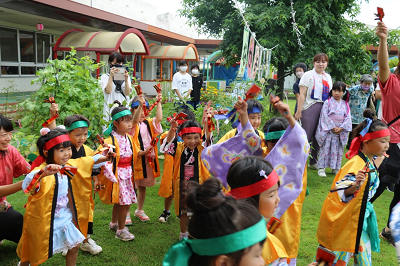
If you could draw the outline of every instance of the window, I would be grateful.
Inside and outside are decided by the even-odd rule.
[[[11,75],[15,76],[36,75],[36,70],[47,66],[47,59],[52,57],[50,40],[53,36],[46,34],[32,32],[21,30],[0,27],[0,76],[7,76]]]
[[[35,62],[35,52],[34,33],[33,33],[21,31],[19,32],[20,48],[20,61],[23,62]]]
[[[18,62],[18,54],[17,35],[17,30],[8,29],[2,28],[0,28],[0,61],[14,62]]]
[[[11,75],[19,75],[19,67],[17,66],[3,66],[2,64],[1,69],[1,74],[2,76]]]
[[[48,57],[49,59],[51,49],[50,48],[50,35],[38,34],[36,36],[37,42],[36,40],[37,54],[37,63],[41,63],[45,62],[46,64]],[[44,62],[43,59],[43,55],[44,57]],[[44,43],[44,47],[43,45]],[[44,51],[44,55],[43,53]]]
[[[21,74],[24,75],[35,75],[36,73],[36,67],[34,66],[21,66]]]

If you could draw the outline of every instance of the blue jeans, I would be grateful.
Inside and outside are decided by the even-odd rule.
[[[200,101],[187,101],[187,104],[191,104],[195,110],[196,110],[200,103]]]

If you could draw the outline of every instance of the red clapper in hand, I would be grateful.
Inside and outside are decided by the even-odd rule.
[[[137,85],[135,88],[136,91],[138,96],[143,95],[143,92],[140,85]],[[143,106],[144,115],[147,117],[149,112],[146,107],[146,103],[144,101]]]
[[[149,155],[157,144],[159,140],[159,138],[155,137],[153,137],[150,144],[151,144],[151,148],[150,148],[148,153]],[[149,166],[151,166],[154,170],[155,168],[153,159],[154,161],[154,159],[149,157],[148,163],[149,161]]]
[[[108,153],[110,154],[110,161],[111,159],[116,157],[116,153],[114,151],[115,146],[105,143],[105,141],[103,137],[99,135],[96,136],[97,140],[93,141],[96,143],[100,143],[103,147],[103,149],[102,149],[98,152],[95,154],[99,154],[103,151],[107,149],[108,149]]]
[[[53,122],[53,121],[59,117],[59,115],[57,111],[56,115],[55,115],[42,124],[42,127],[49,127],[47,126]],[[49,103],[51,104],[56,103],[55,100],[55,98],[50,94],[48,99],[45,99],[44,102]]]
[[[211,101],[208,101],[203,110],[202,123],[202,125],[205,125],[206,121],[206,118],[208,118],[207,123],[208,131],[211,132],[215,129],[215,126],[212,120],[212,114]]]
[[[184,123],[186,120],[187,114],[186,114],[182,112],[177,115],[176,113],[172,114],[175,116],[171,117],[168,117],[167,120],[168,122],[172,120],[173,119],[180,125]]]
[[[278,108],[276,106],[276,104],[280,102],[280,98],[273,93],[271,91],[270,96],[270,103],[274,108]],[[288,114],[288,110],[285,110],[284,114]]]
[[[272,234],[274,234],[279,227],[282,223],[282,221],[275,217],[273,217],[269,219],[267,226],[268,231]]]
[[[383,8],[379,7],[377,7],[377,13],[373,14],[376,16],[375,20],[380,20],[382,23],[382,20],[385,14],[384,13]]]
[[[252,99],[254,98],[262,91],[260,87],[254,84],[250,87],[250,88],[245,94],[246,98],[245,96],[245,101],[249,100],[247,99]]]
[[[156,90],[158,95],[160,92],[161,94],[162,89],[161,85],[159,82],[158,84],[153,86]],[[156,101],[149,107],[148,112],[149,114],[155,106],[162,100],[160,99]]]
[[[326,266],[330,266],[334,265],[334,262],[336,258],[336,256],[334,252],[327,249],[321,246],[319,246],[317,250],[316,261],[319,264],[317,265]]]

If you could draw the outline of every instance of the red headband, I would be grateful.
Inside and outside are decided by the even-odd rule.
[[[44,152],[46,149],[47,151],[55,146],[59,144],[67,141],[71,141],[69,136],[66,134],[55,137],[47,142],[46,143],[43,148]]]
[[[279,175],[273,170],[267,177],[251,185],[246,186],[237,188],[231,190],[229,194],[236,199],[241,199],[248,198],[253,196],[258,195],[267,190],[276,184],[279,180]]]
[[[43,148],[44,151],[47,151],[57,145],[64,142],[69,141],[70,141],[70,137],[68,135],[64,134],[56,137],[52,139],[47,142],[46,143]],[[32,162],[31,169],[33,169],[39,166],[43,163],[45,162],[45,158],[43,156],[39,156]]]
[[[201,136],[202,132],[202,129],[198,127],[186,127],[188,128],[184,128],[179,132],[179,136],[181,136],[185,134],[194,133],[199,133]]]
[[[346,158],[349,159],[350,159],[356,155],[357,155],[360,148],[362,142],[368,140],[370,140],[383,137],[390,136],[390,132],[389,129],[385,129],[377,131],[368,133],[363,137],[361,135],[353,139],[353,140],[351,143],[349,151],[346,154]]]

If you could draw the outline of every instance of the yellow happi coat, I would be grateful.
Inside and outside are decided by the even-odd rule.
[[[286,251],[285,248],[281,242],[277,237],[273,235],[267,230],[267,238],[264,244],[262,252],[262,255],[266,265],[273,263],[275,261],[280,258],[287,258],[288,262],[288,264],[290,260]]]
[[[136,180],[145,178],[146,172],[146,163],[145,156],[135,156],[134,163],[134,175]],[[143,143],[139,131],[139,125],[137,124],[134,131],[133,137],[132,137],[134,145],[138,151],[144,150]],[[154,150],[155,157],[153,160],[154,166],[153,173],[154,177],[160,177],[160,168],[158,156],[158,148],[156,145],[153,150]],[[150,139],[159,135],[155,133],[155,129],[153,123],[153,118],[148,118],[143,121],[147,126],[151,135]],[[152,158],[146,157],[150,160]]]
[[[354,253],[355,251],[356,241],[361,237],[357,237],[359,223],[360,214],[364,197],[368,197],[366,190],[366,186],[368,182],[364,182],[353,199],[346,203],[342,201],[338,193],[336,192],[329,193],[324,202],[319,222],[317,233],[318,242],[325,247],[331,250]],[[336,186],[336,182],[341,181],[348,173],[356,174],[365,167],[365,162],[358,154],[349,160],[340,170],[332,183],[331,191]],[[364,199],[366,204],[367,200],[368,199]]]
[[[179,189],[180,191],[180,177],[181,179],[180,172],[182,153],[184,152],[185,146],[183,142],[177,142],[177,146],[174,159],[173,174],[174,197],[174,200],[175,212],[177,216],[180,216],[179,210],[180,196]],[[201,160],[201,154],[204,148],[201,143],[201,141],[197,147],[198,152],[198,156],[197,160],[199,172],[199,184],[201,184],[205,181],[210,177],[210,173],[204,165]]]
[[[159,190],[158,195],[162,197],[166,198],[170,197],[173,193],[173,183],[172,179],[174,162],[174,158],[173,156],[166,153],[164,153],[164,158],[163,173]],[[160,135],[160,142],[161,144],[166,137],[169,131],[166,131]]]
[[[119,204],[119,183],[114,183],[105,177],[103,169],[98,177],[99,182],[105,185],[105,188],[99,191],[99,196],[103,204]],[[118,181],[118,176],[117,169],[120,157],[120,150],[118,142],[115,137],[111,135],[111,136],[105,139],[105,143],[113,145],[116,147],[115,150],[116,156],[113,160],[113,172]],[[131,136],[127,134],[128,139],[133,150],[132,161],[132,166],[133,168],[134,161],[138,151]],[[134,174],[132,174],[132,182],[134,185]],[[101,146],[98,148],[100,149],[103,147]],[[134,173],[134,171],[131,172]]]
[[[274,234],[281,242],[283,245],[290,258],[296,258],[298,254],[300,239],[301,224],[301,220],[302,208],[305,197],[307,186],[307,165],[303,175],[303,189],[299,196],[295,200],[281,217],[280,219],[282,222],[281,226],[278,228]]]
[[[38,192],[28,197],[24,218],[22,234],[17,249],[17,254],[21,260],[21,262],[30,261],[30,265],[34,266],[42,263],[52,256],[52,234],[51,230],[53,222],[51,217],[54,217],[54,211],[56,207],[57,199],[54,198],[56,186],[56,179],[54,175],[43,177],[40,183],[40,188]],[[89,215],[90,205],[88,204],[89,196],[85,198],[76,195],[81,188],[73,185],[72,181],[77,175],[82,176],[91,176],[94,161],[92,157],[81,157],[83,158],[69,160],[67,164],[78,168],[76,175],[71,179],[69,177],[69,196],[72,200],[69,204],[73,217],[77,218],[79,224],[74,223],[84,236],[86,236],[89,219]],[[38,170],[43,169],[48,163],[44,163],[33,170]],[[80,201],[84,198],[85,202]]]
[[[88,196],[89,198],[90,209],[89,212],[89,222],[93,222],[93,216],[95,203],[94,202],[92,190],[92,177],[91,173],[85,176],[81,176],[81,172],[77,172],[74,177],[71,181],[73,187],[77,187],[81,188],[79,193],[75,193],[75,198],[79,197],[80,199],[82,196],[82,202],[86,202],[88,201],[84,197]],[[92,157],[96,154],[95,153],[91,148],[86,145],[83,145],[86,157],[88,156]],[[86,232],[87,230],[87,224],[86,226]],[[75,160],[77,159],[73,159],[71,160]]]

